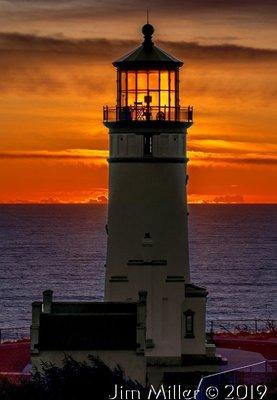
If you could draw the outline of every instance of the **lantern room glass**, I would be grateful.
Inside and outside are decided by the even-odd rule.
[[[174,70],[139,70],[129,71],[119,69],[118,72],[117,99],[117,106],[120,110],[127,109],[137,119],[158,119],[166,113],[171,114],[173,110],[177,109],[179,106],[178,73],[179,73],[178,69]]]

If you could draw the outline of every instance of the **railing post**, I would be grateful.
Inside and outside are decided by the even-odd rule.
[[[180,107],[175,107],[175,117],[176,121],[180,121]]]
[[[214,333],[214,322],[215,321],[211,320],[210,329],[210,334],[213,335]]]
[[[43,292],[43,296],[42,311],[44,313],[51,313],[52,304],[53,292],[52,290],[46,290]]]
[[[192,106],[188,106],[188,122],[192,122],[193,120],[193,108]]]

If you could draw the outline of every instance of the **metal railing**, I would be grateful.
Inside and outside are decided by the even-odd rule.
[[[208,325],[209,329],[208,330],[210,334],[219,333],[223,333],[236,334],[240,333],[251,334],[255,333],[266,332],[277,333],[277,320],[269,318],[270,319],[260,319],[257,318],[253,319],[228,319],[212,320],[208,321]]]
[[[30,337],[30,327],[28,326],[24,326],[22,327],[1,328],[0,331],[0,344],[7,342],[18,341],[31,338]]]
[[[277,360],[268,360],[264,361],[237,368],[202,377],[198,385],[195,398],[197,400],[218,399],[216,400],[227,399],[234,399],[238,398],[243,399],[266,399],[266,396],[262,396],[263,392],[270,390],[272,384],[273,390],[276,382],[277,372]],[[230,396],[231,390],[232,392],[232,396]]]
[[[168,121],[191,122],[192,124],[193,118],[193,107],[191,106],[186,107],[182,108],[181,107],[155,106],[139,106],[119,107],[115,107],[103,106],[103,121],[106,122],[129,121]]]

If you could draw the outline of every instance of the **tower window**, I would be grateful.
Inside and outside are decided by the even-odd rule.
[[[144,135],[144,156],[152,156],[153,154],[153,140],[152,135]]]
[[[194,318],[195,312],[194,312],[190,309],[185,312],[184,313],[184,318],[185,338],[194,338]]]

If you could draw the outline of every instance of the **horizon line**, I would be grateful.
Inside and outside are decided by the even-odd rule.
[[[3,205],[108,205],[108,202],[96,202],[98,201],[92,202],[39,202],[33,202],[29,201],[31,202],[0,202],[0,206]],[[205,201],[203,202],[187,202],[188,205],[277,205],[277,202],[251,202],[253,203],[245,202],[211,202]]]

